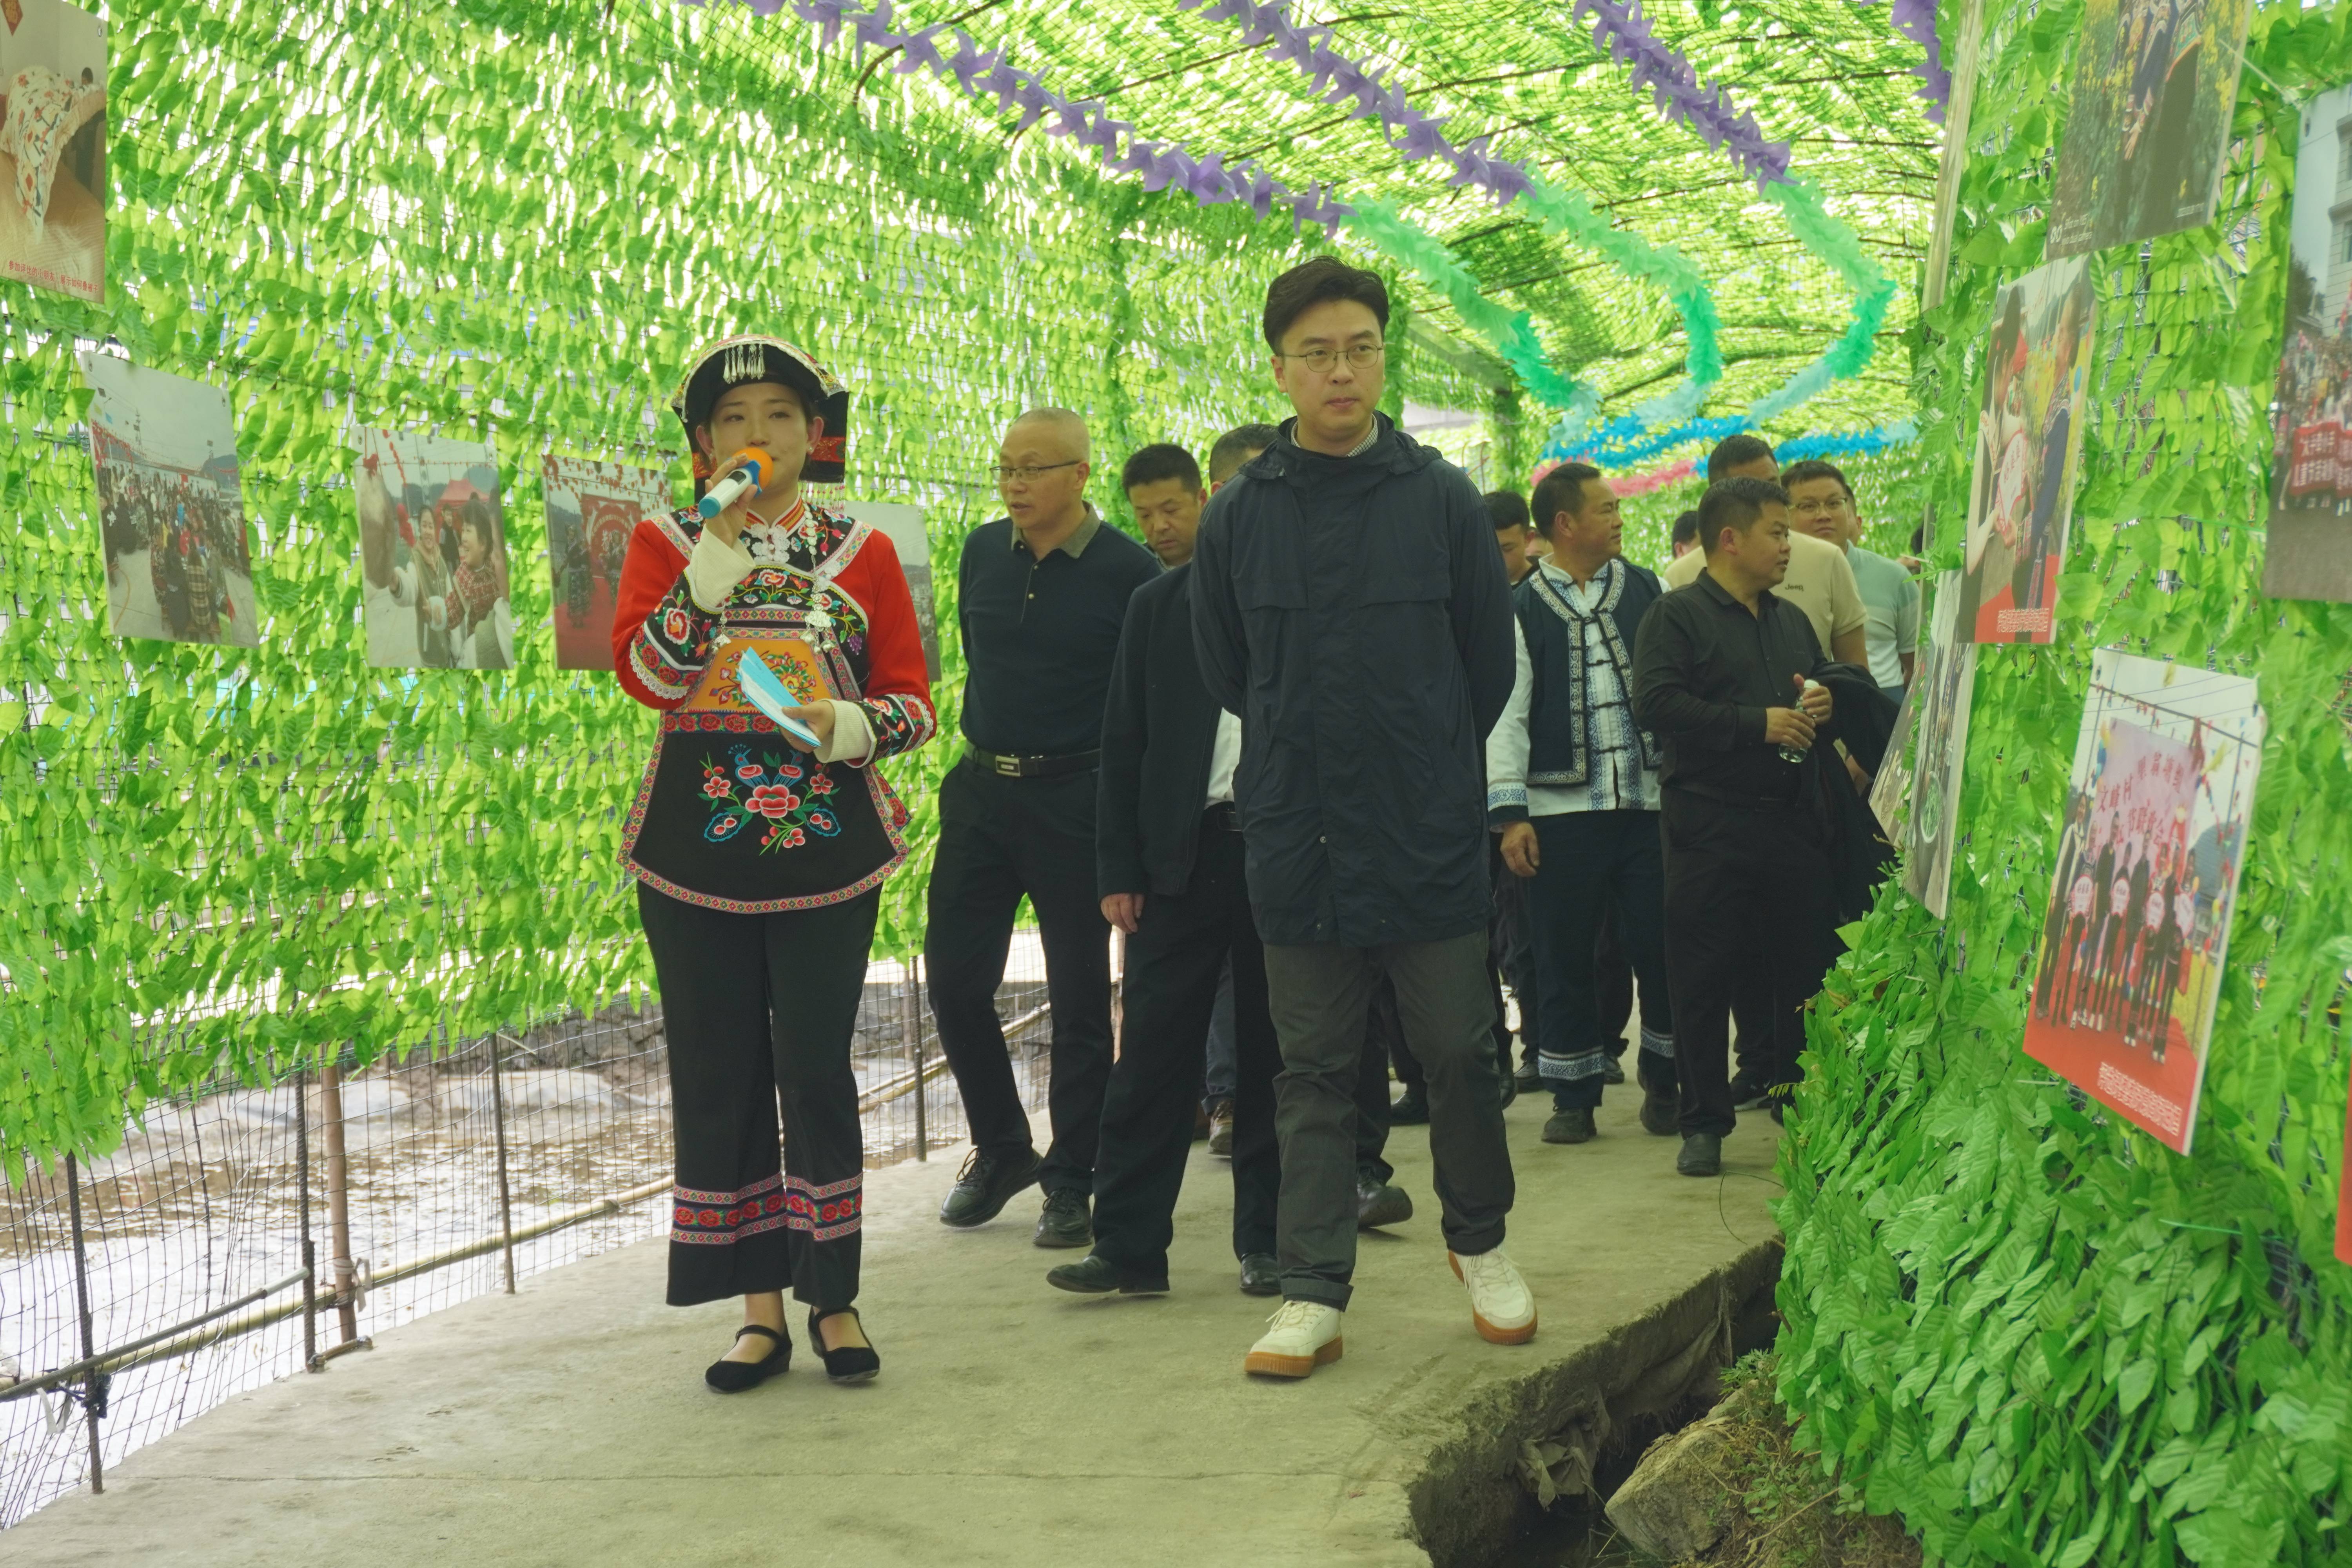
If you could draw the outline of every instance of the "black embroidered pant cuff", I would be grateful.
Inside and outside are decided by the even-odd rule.
[[[672,1091],[677,1170],[667,1300],[681,1306],[788,1289],[801,1302],[829,1312],[849,1306],[857,1295],[861,1247],[863,1150],[851,1047],[880,897],[878,889],[840,902],[785,912],[744,915],[687,903],[640,883],[637,901],[661,992]]]

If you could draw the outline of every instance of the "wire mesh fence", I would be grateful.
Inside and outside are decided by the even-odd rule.
[[[0,1195],[0,1528],[79,1487],[102,1488],[105,1468],[235,1394],[371,1344],[377,1333],[548,1269],[665,1232],[672,1156],[666,1037],[657,999],[636,991],[524,1028],[466,1039],[437,1033],[394,1060],[342,1060],[258,1085],[226,1080],[146,1106],[110,1156],[33,1166],[25,1184]],[[924,1156],[966,1133],[917,972],[887,959],[870,964],[853,1046],[868,1168]],[[1018,932],[998,1005],[1026,1104],[1044,1103],[1048,1032],[1043,961],[1033,932]]]

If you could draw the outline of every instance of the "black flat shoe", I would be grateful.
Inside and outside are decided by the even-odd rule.
[[[847,1346],[837,1350],[827,1349],[820,1328],[821,1317],[839,1314],[819,1312],[813,1309],[809,1313],[808,1329],[813,1345],[824,1362],[828,1379],[839,1384],[859,1383],[870,1380],[879,1373],[878,1352],[869,1345]],[[862,1329],[862,1318],[854,1307],[839,1310],[858,1320]]]
[[[1239,1286],[1244,1293],[1257,1296],[1271,1296],[1279,1294],[1281,1289],[1281,1267],[1276,1255],[1265,1253],[1251,1253],[1240,1259]]]
[[[776,1342],[769,1354],[759,1362],[717,1361],[706,1369],[705,1379],[709,1387],[723,1394],[740,1393],[755,1387],[772,1376],[784,1373],[789,1367],[793,1347],[786,1332],[756,1324],[747,1324],[738,1331],[737,1340],[748,1333],[763,1334]]]

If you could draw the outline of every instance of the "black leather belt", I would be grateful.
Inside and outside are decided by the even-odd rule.
[[[1223,830],[1237,832],[1241,830],[1235,802],[1226,801],[1210,805],[1203,813],[1202,826],[1203,831]]]
[[[1023,756],[996,754],[968,744],[966,755],[983,771],[1005,777],[1048,777],[1095,769],[1098,763],[1099,751],[1093,751],[1063,756]]]

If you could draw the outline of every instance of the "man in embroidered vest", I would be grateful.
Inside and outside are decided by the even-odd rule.
[[[1620,500],[1596,468],[1572,462],[1551,470],[1535,489],[1534,517],[1551,546],[1550,556],[1516,590],[1517,676],[1511,698],[1487,742],[1488,807],[1506,866],[1528,889],[1538,974],[1540,1075],[1553,1091],[1555,1110],[1543,1131],[1547,1143],[1580,1143],[1593,1138],[1610,1058],[1592,963],[1596,938],[1613,903],[1623,948],[1638,977],[1642,1028],[1638,1079],[1645,1092],[1640,1119],[1648,1131],[1665,1136],[1676,1129],[1676,1079],[1665,962],[1657,741],[1633,715],[1632,651],[1639,626],[1663,592],[1654,574],[1622,558]]]

